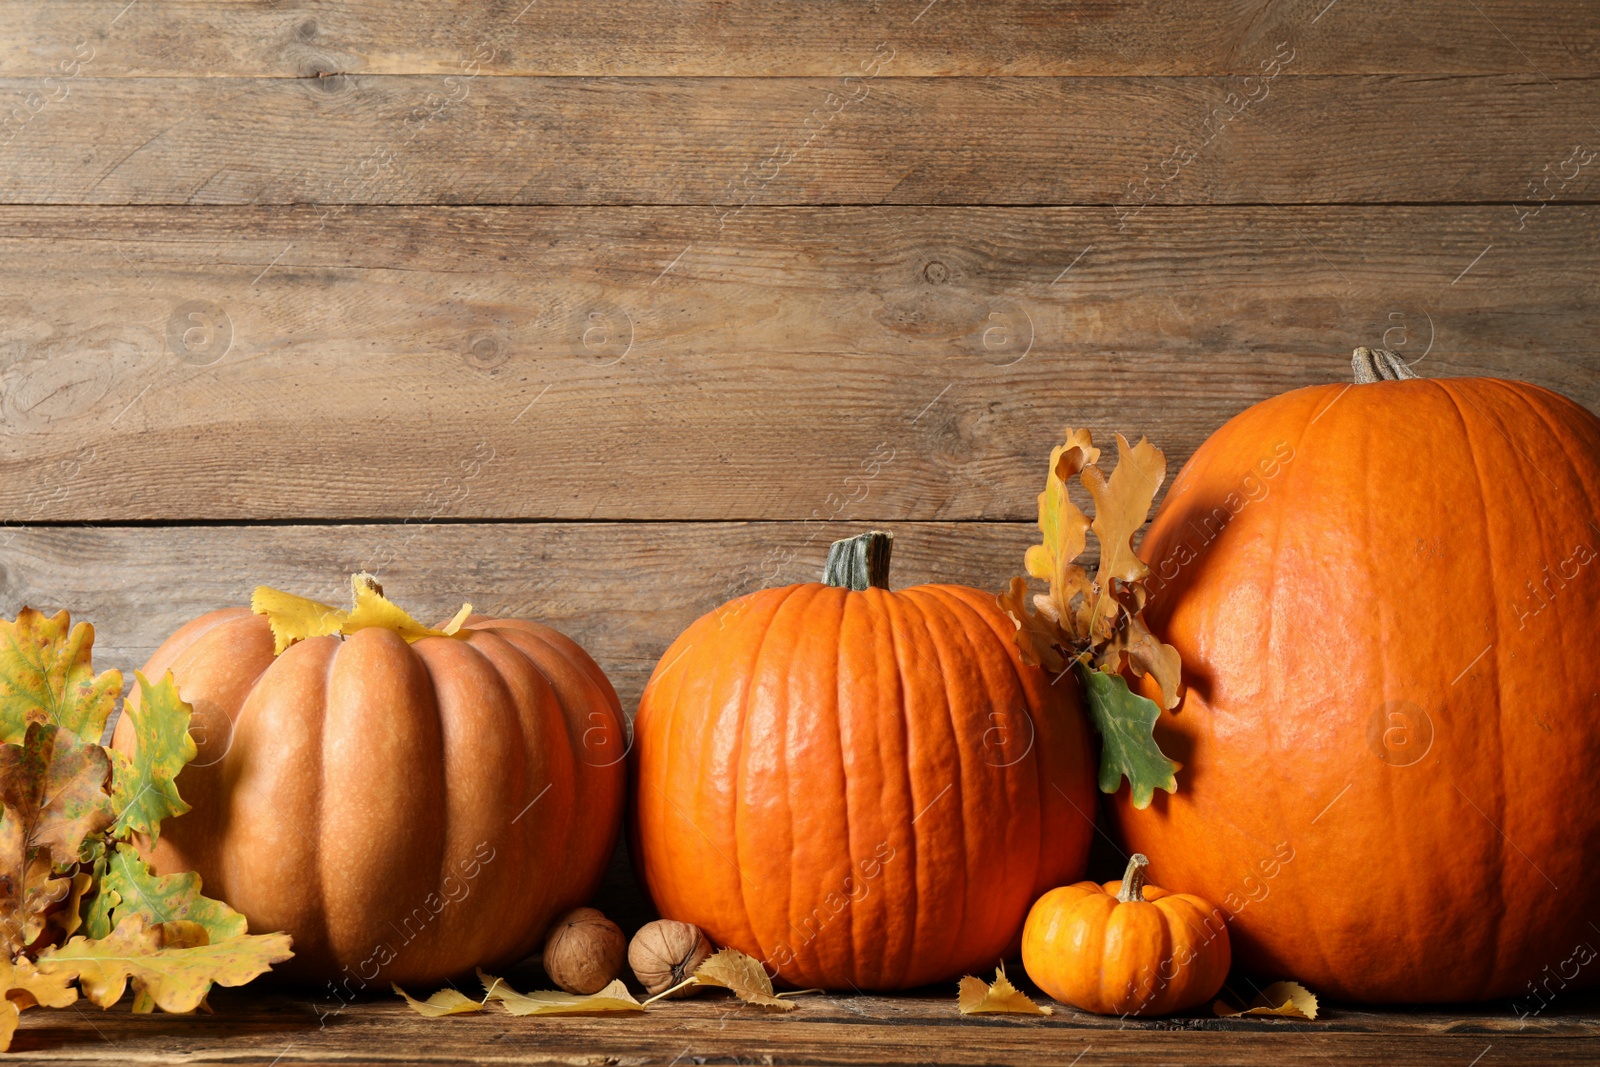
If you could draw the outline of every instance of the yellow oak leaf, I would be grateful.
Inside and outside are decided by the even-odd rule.
[[[85,622],[72,627],[68,611],[49,617],[24,606],[14,622],[0,621],[0,743],[19,743],[30,722],[49,723],[71,731],[84,741],[97,744],[123,685],[121,672],[113,670],[95,676],[90,663],[95,629]]]
[[[1130,541],[1147,519],[1152,504],[1166,473],[1165,455],[1144,437],[1131,449],[1122,434],[1117,434],[1118,462],[1109,480],[1093,464],[1084,468],[1080,477],[1094,500],[1095,514],[1092,527],[1100,543],[1101,553],[1096,583],[1103,592],[1112,577],[1126,582],[1142,581],[1150,570],[1135,554]]]
[[[1065,442],[1052,450],[1045,489],[1038,495],[1038,521],[1043,541],[1029,548],[1025,556],[1025,567],[1029,574],[1048,583],[1054,609],[1049,615],[1067,625],[1073,617],[1084,612],[1092,600],[1094,591],[1086,570],[1075,562],[1086,548],[1090,519],[1069,499],[1068,482],[1098,461],[1099,454],[1087,429],[1069,430]]]
[[[253,612],[266,616],[274,636],[275,654],[279,654],[298,641],[320,636],[349,635],[366,628],[384,628],[396,632],[409,643],[428,637],[465,637],[462,627],[472,612],[471,604],[464,604],[453,619],[442,628],[428,628],[385,597],[381,586],[371,574],[360,573],[352,576],[352,607],[348,611],[265,586],[258,586],[252,595],[251,606]]]
[[[1234,1009],[1220,999],[1213,1004],[1214,1015],[1221,1017],[1233,1017],[1243,1015],[1267,1015],[1310,1020],[1316,1019],[1319,1009],[1318,998],[1297,982],[1291,981],[1282,981],[1273,983],[1260,992],[1250,1005],[1243,1009]]]
[[[105,1009],[119,1001],[131,979],[142,1002],[172,1014],[192,1011],[202,1003],[213,984],[236,986],[247,983],[293,955],[288,934],[238,935],[213,944],[193,945],[193,923],[147,925],[142,916],[134,915],[121,921],[108,937],[96,941],[77,936],[58,948],[47,949],[36,962],[41,974],[76,974],[85,998]],[[176,936],[173,947],[163,943],[168,935]]]
[[[741,1001],[781,1012],[794,1010],[799,1005],[776,995],[770,978],[757,960],[733,948],[724,948],[705,960],[690,979],[693,984],[722,987],[731,990]]]
[[[963,1014],[1004,1013],[1044,1015],[1053,1014],[1054,1009],[1048,1006],[1040,1006],[1013,985],[1007,978],[1003,964],[997,968],[995,982],[987,984],[978,978],[970,976],[963,977],[959,982],[958,1009]]]
[[[391,988],[404,999],[412,1010],[426,1017],[434,1018],[483,1011],[484,1003],[467,997],[456,989],[448,987],[438,990],[426,1000],[419,1000],[411,996],[396,984],[391,984]]]
[[[621,979],[614,980],[598,992],[589,995],[573,994],[561,991],[538,991],[526,994],[515,991],[501,979],[478,970],[477,975],[486,992],[486,999],[498,1001],[509,1014],[520,1017],[538,1015],[594,1014],[620,1012],[642,1012],[646,1009],[629,992]]]

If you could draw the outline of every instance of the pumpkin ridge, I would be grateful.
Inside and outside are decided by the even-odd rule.
[[[532,735],[522,716],[513,681],[485,648],[477,646],[479,641],[504,649],[511,664],[526,665],[531,683],[544,686],[544,692],[533,708],[535,716],[555,711],[566,744],[545,748],[547,762],[565,761],[565,773],[555,766],[547,767],[551,786],[565,776],[573,795],[579,795],[581,774],[574,755],[582,739],[572,737],[572,725],[565,703],[542,665],[513,641],[494,631],[476,630],[461,645],[481,659],[501,698],[496,704],[509,713],[523,758],[518,766],[525,771],[533,762],[527,758],[531,744],[544,738]],[[529,928],[513,951],[503,947],[498,952],[488,953],[482,948],[476,955],[481,959],[512,957],[516,960],[524,959],[545,935],[531,926],[526,918],[537,912],[538,898],[531,894],[516,893],[507,888],[502,894],[511,898],[505,910],[520,909],[523,919],[516,926]],[[574,831],[578,822],[570,817],[551,820],[562,827],[562,868],[574,867],[579,844]],[[509,857],[515,870],[526,867],[532,836],[532,823],[519,837],[514,831],[506,836],[507,844],[516,849],[516,855]],[[553,895],[547,898],[546,910],[557,912],[570,902]],[[441,867],[441,881],[450,875],[448,849]],[[523,797],[534,791],[535,783],[524,780]],[[537,793],[523,814],[531,814],[531,806],[542,794]]]
[[[904,781],[904,794],[915,811],[916,797],[912,765],[912,734],[909,687],[904,669],[899,627],[895,619],[895,605],[902,603],[901,597],[885,596],[880,619],[887,625],[893,661],[899,707],[900,750]],[[894,985],[904,987],[916,952],[921,901],[917,877],[919,852],[914,821],[907,824],[905,847],[910,850],[909,862],[910,877],[904,882],[909,900],[908,912],[913,918],[913,925],[901,956],[892,969]]]
[[[730,798],[729,836],[721,845],[705,832],[693,814],[659,784],[653,785],[663,801],[663,819],[667,820],[674,813],[696,831],[733,870],[746,943],[753,947],[763,945],[751,917],[744,893],[747,877],[738,861],[739,825],[739,801],[743,791],[747,753],[745,742],[749,720],[749,705],[756,675],[773,622],[788,602],[795,587],[755,591],[726,605],[713,621],[720,628],[728,619],[755,605],[760,598],[775,601],[743,670],[739,671],[715,662],[708,683],[713,692],[720,691],[725,676],[745,677],[744,688],[740,699],[737,728],[737,750],[732,759],[736,769],[734,788]],[[672,769],[672,758],[684,759],[683,746],[669,745],[675,730],[682,729],[686,716],[681,707],[684,680],[690,676],[690,664],[704,653],[706,645],[692,646],[683,655],[672,701],[662,706],[669,713],[661,733],[668,743],[660,777],[669,784],[678,780]],[[680,896],[680,884],[675,877],[669,884],[669,890],[674,897]],[[731,856],[724,850],[723,844],[734,850]],[[690,752],[691,758],[698,758],[699,751]],[[663,865],[653,865],[658,871]]]
[[[740,902],[746,928],[751,931],[751,943],[767,955],[772,954],[765,941],[765,933],[756,927],[747,891],[749,879],[740,862],[739,810],[748,777],[750,750],[748,739],[752,719],[750,711],[751,701],[758,684],[763,678],[763,668],[773,632],[786,612],[803,614],[819,589],[826,588],[818,583],[807,583],[780,589],[782,596],[763,629],[749,668],[738,719],[739,754],[738,771],[731,807],[731,841]],[[779,664],[783,669],[774,671],[770,680],[781,680],[782,688],[770,705],[782,714],[781,729],[774,729],[776,749],[784,780],[783,798],[789,825],[787,840],[792,852],[796,839],[788,734],[789,718],[789,664]],[[791,915],[794,898],[794,866],[791,862],[782,911],[785,923],[784,937],[789,938],[797,928]],[[804,590],[812,595],[797,603],[797,595]],[[799,955],[795,952],[797,969],[801,966]],[[755,885],[757,891],[765,891],[761,885]]]
[[[960,868],[962,889],[951,898],[959,901],[961,909],[958,919],[951,923],[944,958],[939,971],[950,970],[953,961],[960,962],[960,951],[971,937],[966,929],[969,898],[972,888],[968,867],[971,862],[970,855],[978,850],[968,848],[971,837],[965,788],[968,760],[960,729],[947,666],[946,647],[949,635],[943,630],[943,622],[933,623],[938,614],[925,611],[915,588],[902,595],[905,603],[915,611],[933,647],[933,666],[940,680],[944,705],[957,763],[955,780],[951,786],[960,820],[959,835],[964,860]]]
[[[836,635],[835,646],[834,723],[837,740],[839,762],[837,776],[843,799],[844,824],[843,837],[847,878],[855,871],[854,837],[851,832],[850,811],[850,794],[844,730],[844,672],[845,642],[841,639],[852,599],[848,590],[840,599],[839,616],[833,628]],[[850,946],[848,959],[857,961],[855,927],[856,918],[854,902],[849,891],[842,894],[848,921],[845,925]],[[851,971],[856,970],[852,962]]]
[[[931,584],[920,587],[927,596],[942,603],[949,617],[966,621],[959,630],[962,643],[982,682],[982,693],[993,694],[996,690],[992,665],[996,657],[1005,663],[1003,676],[1016,687],[1022,716],[1027,719],[1031,732],[1030,753],[1043,751],[1037,742],[1040,730],[1027,686],[1017,669],[1021,659],[1013,659],[1006,639],[997,633],[995,623],[958,592],[956,587],[940,584]],[[1043,806],[1045,776],[1036,759],[1031,762],[1035,772],[1034,791],[1038,797],[1036,829],[1029,842],[1034,850],[1025,866],[1028,873],[1027,885],[1038,888],[1043,867],[1044,836],[1048,825]],[[1010,875],[1018,858],[1009,839],[1004,850],[1005,874],[1000,881],[1005,885],[1018,884]],[[1015,785],[1010,763],[997,767],[1008,787]],[[1017,920],[1018,928],[1038,891],[1032,889]],[[989,645],[985,638],[994,639],[997,645]]]
[[[1477,511],[1482,515],[1483,545],[1491,590],[1500,588],[1500,568],[1496,566],[1497,554],[1487,509],[1484,505],[1487,495],[1483,470],[1471,423],[1461,406],[1457,391],[1442,381],[1433,381],[1434,385],[1451,401],[1460,422],[1478,484]],[[1486,657],[1494,670],[1495,747],[1500,753],[1497,795],[1504,797],[1507,776],[1504,761],[1502,710],[1505,706],[1502,674],[1497,650],[1501,626],[1501,598],[1491,593],[1493,620],[1491,649]],[[1507,913],[1504,878],[1507,837],[1499,826],[1505,822],[1503,805],[1497,806],[1498,822],[1489,819],[1451,777],[1451,786],[1497,830],[1495,846],[1501,873],[1493,879],[1496,914],[1502,917]],[[1490,956],[1485,973],[1492,975],[1498,971],[1503,935],[1500,922],[1496,922],[1494,936],[1490,939]],[[1497,427],[1514,450],[1521,454],[1502,428]],[[1487,417],[1470,398],[1466,398],[1487,422]]]

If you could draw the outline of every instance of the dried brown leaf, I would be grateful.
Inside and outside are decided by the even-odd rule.
[[[958,1009],[962,1014],[1007,1013],[1041,1015],[1053,1014],[1054,1009],[1048,1006],[1040,1006],[1013,985],[1007,978],[1003,964],[997,968],[995,981],[986,985],[980,978],[969,976],[962,978],[959,984]]]
[[[1063,636],[1057,623],[1045,615],[1043,606],[1038,614],[1029,609],[1026,580],[1020,577],[1013,577],[1008,590],[997,597],[1000,605],[1018,629],[1016,639],[1024,661],[1030,665],[1040,666],[1054,674],[1065,669],[1066,661],[1060,650]]]
[[[515,1016],[585,1014],[624,1012],[641,1012],[646,1009],[629,992],[621,979],[614,980],[596,993],[588,995],[567,993],[559,990],[541,991],[525,994],[515,991],[501,979],[487,974],[480,970],[476,973],[486,992],[486,999],[499,1001],[508,1013]]]
[[[696,971],[693,977],[694,984],[716,986],[730,990],[744,1002],[779,1011],[790,1011],[798,1007],[794,1002],[782,999],[775,995],[771,979],[757,960],[733,948],[724,948],[707,959]]]
[[[1150,570],[1135,554],[1130,541],[1147,519],[1152,504],[1166,473],[1165,455],[1144,438],[1131,448],[1122,434],[1117,434],[1118,462],[1109,480],[1093,465],[1085,467],[1080,477],[1094,500],[1095,514],[1092,527],[1102,548],[1095,582],[1102,591],[1113,577],[1126,582],[1142,581]]]
[[[1220,1017],[1232,1017],[1242,1015],[1266,1015],[1313,1020],[1317,1017],[1319,1006],[1317,997],[1295,981],[1280,981],[1269,985],[1244,1009],[1234,1009],[1219,999],[1213,1006],[1213,1013]]]
[[[403,998],[412,1010],[426,1017],[435,1018],[459,1014],[477,1012],[484,1010],[484,1003],[467,997],[454,988],[447,987],[439,990],[425,1000],[419,1000],[411,996],[396,984],[390,984],[393,991]]]

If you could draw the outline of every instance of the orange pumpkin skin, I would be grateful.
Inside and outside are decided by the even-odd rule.
[[[1177,790],[1139,812],[1119,795],[1115,814],[1129,847],[1158,857],[1157,878],[1214,899],[1228,912],[1238,958],[1265,977],[1295,977],[1317,992],[1362,1002],[1443,1002],[1513,996],[1595,936],[1587,921],[1600,904],[1593,873],[1600,861],[1600,681],[1600,576],[1596,504],[1600,499],[1600,419],[1545,388],[1490,379],[1444,379],[1305,388],[1262,403],[1235,417],[1198,450],[1175,482],[1140,551],[1154,571],[1146,620],[1182,654],[1188,692],[1156,729],[1162,748],[1184,764]],[[1571,983],[1592,984],[1600,969],[1584,969]]]
[[[699,619],[666,651],[644,694],[635,724],[633,838],[636,871],[663,916],[699,925],[715,942],[749,953],[786,981],[803,987],[890,990],[945,980],[988,967],[1015,945],[1030,902],[1046,888],[1079,875],[1084,867],[1095,808],[1093,749],[1071,680],[1052,686],[1043,671],[1023,665],[995,595],[950,585],[856,591],[811,583],[753,592]]]
[[[197,870],[209,895],[223,898],[246,916],[253,931],[287,930],[294,938],[295,958],[282,969],[293,979],[327,981],[348,992],[443,979],[474,967],[509,964],[534,951],[554,917],[588,900],[605,871],[618,837],[625,785],[624,732],[618,699],[602,672],[574,642],[538,623],[473,617],[467,639],[426,638],[409,645],[393,631],[377,629],[300,641],[276,657],[267,619],[239,607],[207,614],[182,627],[158,649],[144,669],[151,678],[171,669],[182,697],[191,704],[198,755],[177,780],[191,811],[162,825],[159,842],[142,850],[159,874]],[[112,745],[127,752],[136,744],[128,717],[120,719]]]
[[[1228,933],[1222,912],[1204,899],[1186,894],[1174,894],[1155,886],[1141,886],[1142,900],[1118,901],[1122,880],[1099,884],[1089,881],[1053,889],[1034,903],[1023,930],[1022,953],[1028,976],[1055,1000],[1092,1012],[1109,1015],[1160,1016],[1201,1006],[1217,995],[1227,977],[1232,958]]]

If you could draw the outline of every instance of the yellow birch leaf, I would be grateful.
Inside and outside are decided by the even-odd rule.
[[[361,573],[352,576],[352,608],[348,611],[264,586],[257,587],[252,596],[251,611],[266,616],[275,638],[275,654],[280,654],[295,642],[316,636],[349,635],[367,628],[389,629],[411,643],[426,637],[466,637],[461,628],[472,613],[471,604],[464,604],[451,621],[442,628],[427,627],[385,597],[381,586],[371,574]]]
[[[1006,1013],[1041,1015],[1053,1014],[1054,1009],[1048,1006],[1040,1006],[1013,985],[1006,976],[1003,964],[997,968],[995,982],[986,985],[980,978],[966,976],[959,982],[958,1009],[963,1014]]]
[[[526,994],[515,991],[501,979],[478,970],[477,974],[486,991],[486,998],[500,1002],[506,1011],[513,1016],[588,1014],[623,1012],[642,1012],[646,1009],[629,992],[621,979],[614,980],[601,990],[591,995],[573,994],[562,991],[538,991]]]
[[[452,1015],[483,1011],[484,1003],[467,997],[456,989],[447,987],[439,990],[424,1001],[413,998],[396,984],[391,984],[391,988],[404,999],[412,1010],[426,1017],[435,1018]]]
[[[1214,1015],[1221,1017],[1233,1017],[1243,1015],[1266,1015],[1313,1020],[1317,1017],[1319,1006],[1317,997],[1295,981],[1280,981],[1272,984],[1262,990],[1249,1006],[1242,1010],[1232,1008],[1219,999],[1213,1006]]]
[[[1112,578],[1127,582],[1142,581],[1150,570],[1135,554],[1130,541],[1146,520],[1155,496],[1166,474],[1165,455],[1144,437],[1132,448],[1121,434],[1117,434],[1118,462],[1109,479],[1094,465],[1085,466],[1080,478],[1094,500],[1095,514],[1092,527],[1101,545],[1100,565],[1094,582],[1103,592]]]
[[[779,1011],[793,1011],[798,1005],[775,995],[771,979],[757,960],[733,948],[724,948],[705,960],[691,977],[695,984],[719,987],[729,989],[744,1002]]]
[[[319,602],[264,586],[257,586],[251,598],[251,611],[266,616],[275,639],[275,655],[280,654],[295,642],[314,637],[339,634],[347,616],[347,612]]]

